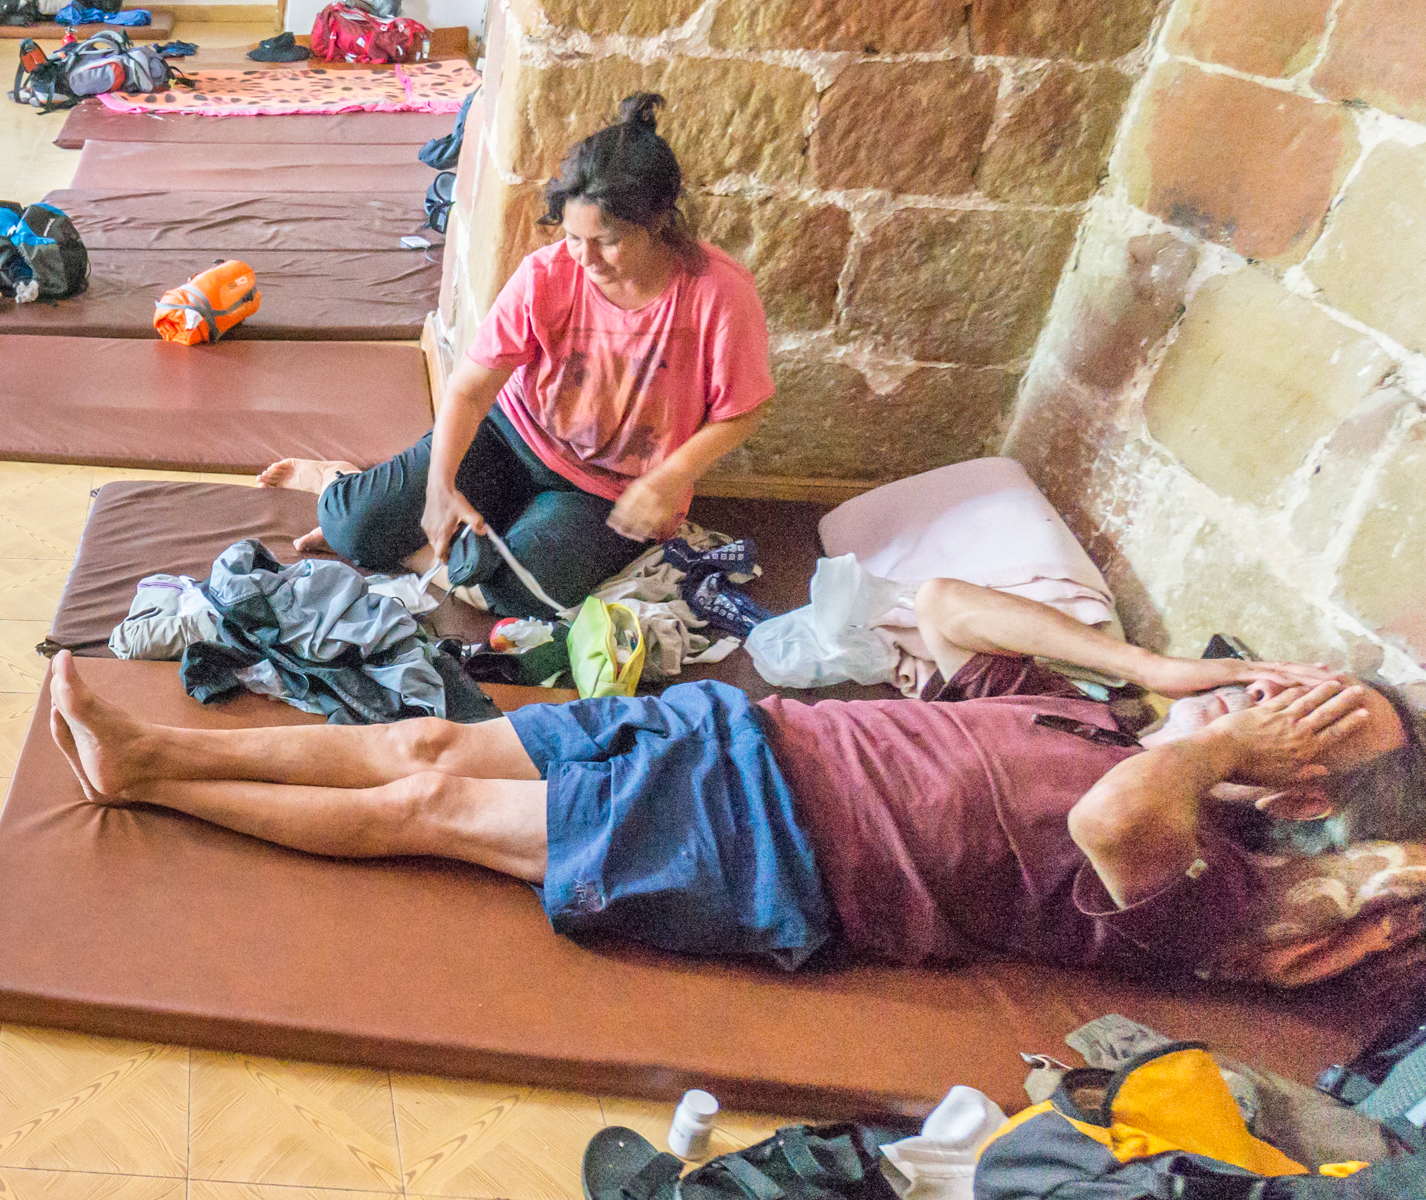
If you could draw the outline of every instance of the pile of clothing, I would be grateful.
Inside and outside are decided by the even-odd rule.
[[[685,521],[670,541],[655,547],[591,592],[596,599],[623,604],[637,616],[647,646],[643,678],[657,682],[678,676],[684,664],[713,663],[725,658],[755,626],[772,615],[736,588],[762,573],[756,562],[757,550],[751,539],[736,539]]]
[[[434,716],[462,722],[491,719],[500,712],[461,668],[459,660],[422,631],[404,605],[392,597],[372,592],[360,572],[341,562],[306,559],[284,567],[254,538],[233,544],[219,556],[206,583],[162,574],[142,580],[128,617],[112,634],[109,647],[121,658],[179,659],[186,692],[206,704],[223,700],[242,690],[267,695],[337,723],[385,723],[412,716]]]

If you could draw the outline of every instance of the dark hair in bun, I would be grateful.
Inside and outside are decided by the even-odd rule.
[[[627,96],[619,105],[619,120],[581,141],[566,154],[556,174],[545,187],[546,212],[539,223],[551,226],[562,222],[566,203],[573,200],[597,204],[602,215],[648,229],[672,248],[692,274],[700,272],[707,258],[678,203],[682,190],[682,174],[673,151],[657,132],[657,111],[667,103],[662,95],[644,92]]]

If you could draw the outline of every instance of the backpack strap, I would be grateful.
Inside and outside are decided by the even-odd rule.
[[[782,1188],[773,1180],[743,1158],[730,1154],[718,1162],[718,1166],[734,1180],[750,1200],[782,1200],[785,1194]]]

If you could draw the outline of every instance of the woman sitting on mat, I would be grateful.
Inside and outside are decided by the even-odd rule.
[[[546,188],[544,224],[563,224],[565,238],[526,257],[497,297],[449,385],[432,433],[394,459],[364,472],[348,463],[286,459],[266,469],[260,483],[319,492],[320,528],[296,543],[304,551],[325,544],[361,565],[382,570],[430,566],[425,547],[451,563],[452,584],[478,585],[492,609],[502,615],[549,614],[502,560],[484,534],[493,529],[551,597],[572,606],[643,552],[645,540],[670,537],[686,513],[694,484],[717,459],[747,441],[760,421],[760,407],[773,393],[765,317],[750,274],[719,249],[696,239],[677,206],[682,180],[676,157],[656,131],[655,112],[664,98],[643,92],[621,102],[621,119],[573,147]]]

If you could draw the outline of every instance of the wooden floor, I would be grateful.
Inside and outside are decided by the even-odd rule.
[[[579,1161],[587,1141],[603,1124],[629,1124],[662,1147],[672,1105],[264,1059],[8,1026],[0,1028],[0,1200],[354,1200],[353,1193],[512,1200],[579,1200]],[[44,636],[73,558],[94,488],[119,478],[241,480],[236,477],[0,463],[0,796],[5,791],[32,712],[45,663],[33,648]],[[78,153],[49,145],[64,121],[0,101],[0,198],[33,203],[49,190],[68,186]],[[175,36],[212,47],[248,45],[271,33],[266,27],[190,23]],[[732,1149],[764,1137],[782,1120],[769,1116],[724,1114],[715,1150]],[[0,42],[0,80],[13,78],[17,41]]]

